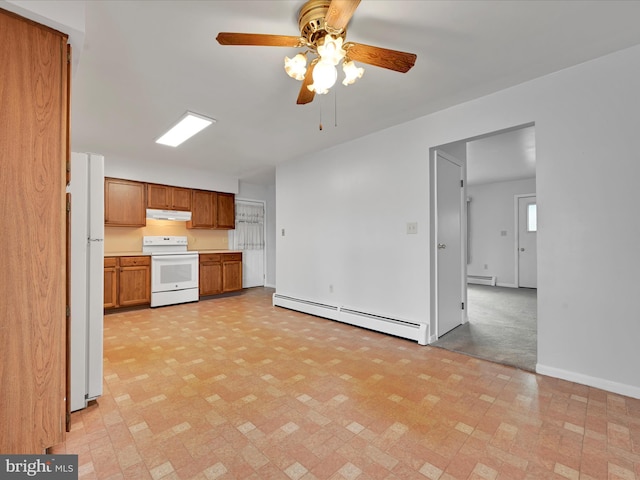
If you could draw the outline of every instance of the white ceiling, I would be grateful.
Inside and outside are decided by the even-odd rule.
[[[326,148],[429,113],[640,43],[640,1],[440,1],[362,0],[349,26],[347,40],[418,54],[415,68],[404,74],[364,65],[366,74],[354,85],[333,87],[336,93],[318,97],[307,106],[295,105],[300,83],[288,77],[283,70],[283,58],[297,53],[292,48],[220,46],[214,39],[219,31],[297,35],[297,13],[303,0],[161,1],[86,1],[86,41],[72,87],[72,150],[100,152],[108,158],[208,169],[257,183],[272,181],[274,165],[305,153]],[[154,140],[188,109],[217,119],[217,123],[176,149],[154,144]],[[323,131],[317,128],[322,113]]]
[[[529,126],[466,142],[467,166],[467,184],[472,185],[531,178],[536,176],[535,127]]]

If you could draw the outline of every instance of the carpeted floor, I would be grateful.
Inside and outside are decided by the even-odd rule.
[[[495,287],[469,284],[468,289],[468,306],[469,322],[456,328],[444,335],[433,345],[438,347],[530,371],[535,371],[537,356],[537,289]]]

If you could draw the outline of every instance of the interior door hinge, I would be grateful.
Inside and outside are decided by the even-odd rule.
[[[464,310],[465,308],[465,304],[463,301],[461,304],[461,309]]]
[[[464,187],[464,180],[460,180],[460,186],[463,187]]]
[[[66,316],[69,317],[70,317],[70,309],[69,305],[66,305]]]

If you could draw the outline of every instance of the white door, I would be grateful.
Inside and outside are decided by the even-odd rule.
[[[435,165],[436,237],[436,288],[437,336],[439,337],[463,323],[464,313],[462,304],[464,300],[463,271],[464,266],[463,215],[463,173],[462,162],[449,155],[436,151]]]
[[[535,194],[528,196],[518,196],[518,242],[517,246],[518,264],[518,286],[528,288],[537,288],[537,207]]]
[[[248,200],[236,200],[236,228],[234,232],[234,249],[242,250],[243,256],[242,268],[243,274],[243,288],[248,288],[260,286],[264,286],[265,282],[265,203],[262,201]]]

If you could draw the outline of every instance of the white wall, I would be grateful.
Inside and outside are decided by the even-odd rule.
[[[538,371],[639,397],[640,327],[635,299],[639,288],[640,255],[637,248],[640,220],[632,198],[640,171],[636,136],[640,122],[640,45],[574,67],[299,159],[277,167],[277,233],[286,228],[286,236],[277,236],[277,292],[316,301],[352,305],[369,312],[390,312],[430,323],[429,312],[429,207],[428,148],[532,122],[536,123],[537,199],[541,218],[538,235]],[[406,221],[418,221],[418,235],[405,235]],[[327,290],[330,283],[336,285],[333,295]]]
[[[163,184],[175,186],[238,194],[238,178],[226,175],[218,174],[209,170],[204,170],[193,168],[189,168],[179,164],[172,166],[160,165],[145,161],[124,159],[105,155],[105,176],[145,182]]]
[[[514,195],[521,194],[535,193],[535,179],[529,179],[468,186],[467,191],[467,197],[471,199],[468,212],[469,218],[469,241],[470,260],[467,266],[467,275],[485,275],[496,276],[498,286],[518,287],[515,277],[515,228]],[[503,237],[502,232],[506,233]]]
[[[251,200],[258,200],[265,201],[265,224],[266,236],[265,241],[266,273],[265,286],[275,287],[276,281],[276,264],[275,259],[276,251],[275,228],[276,222],[275,189],[275,185],[258,185],[240,181],[239,184],[239,192],[237,196],[239,198]]]

